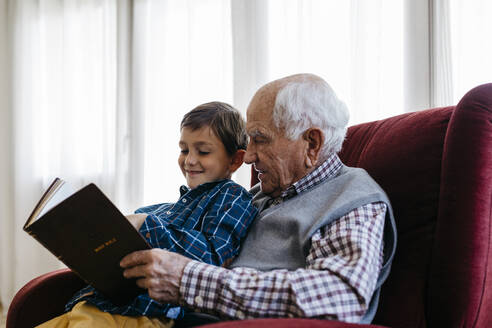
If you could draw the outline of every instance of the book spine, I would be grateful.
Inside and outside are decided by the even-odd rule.
[[[64,262],[63,259],[63,258],[61,255],[57,254],[50,249],[47,244],[46,245],[40,237],[39,239],[36,233],[34,233],[29,227],[25,229],[26,232],[35,239],[44,247],[52,253],[56,258],[62,262]]]

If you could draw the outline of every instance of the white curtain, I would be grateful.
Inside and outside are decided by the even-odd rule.
[[[233,103],[232,56],[232,45],[230,1],[226,0],[175,1],[150,0],[148,1],[135,1],[133,27],[133,51],[134,57],[133,84],[138,92],[134,96],[133,107],[140,117],[133,117],[139,121],[141,134],[140,144],[135,146],[140,149],[141,167],[140,166],[142,188],[140,204],[146,204],[177,200],[179,185],[185,183],[177,164],[179,133],[179,125],[183,114],[199,104],[215,100]]]
[[[8,30],[8,9],[6,0],[0,0],[0,107],[0,151],[2,155],[0,157],[0,306],[5,313],[10,297],[14,294],[13,271],[13,258],[10,254],[13,248],[13,237],[12,239],[13,225],[12,215],[13,209],[13,199],[11,189],[11,175],[12,171],[11,162],[12,151],[11,142],[11,129],[10,124],[11,120],[10,91],[10,58]]]
[[[6,155],[1,157],[1,209],[0,296],[5,310],[15,292],[30,279],[62,266],[57,260],[22,230],[22,226],[45,189],[57,175],[78,187],[94,181],[125,214],[143,205],[157,202],[174,201],[178,198],[178,186],[184,182],[177,164],[179,125],[182,115],[200,103],[216,100],[232,102],[232,49],[230,1],[169,1],[75,0],[9,1],[1,0],[0,35],[1,54],[0,63],[0,93],[1,123],[1,150]]]
[[[492,82],[492,2],[488,0],[432,0],[433,31],[431,44],[432,50],[432,83],[431,106],[446,106],[456,104],[467,91],[480,84]]]
[[[271,49],[268,52],[268,63],[269,79],[292,73],[305,71],[317,73],[330,83],[337,93],[348,105],[351,115],[350,124],[367,121],[389,116],[400,111],[402,92],[402,1],[385,1],[381,0],[367,1],[287,1],[289,6],[282,0],[270,1],[269,10],[272,14],[269,20],[268,30]]]
[[[431,8],[432,18],[431,22],[432,26],[432,34],[430,37],[431,42],[430,55],[431,60],[430,105],[433,107],[449,105],[453,105],[453,74],[452,65],[451,36],[452,32],[451,27],[450,4],[450,0],[434,0]]]
[[[0,152],[0,300],[6,309],[13,295],[24,283],[38,275],[59,267],[60,263],[22,230],[22,226],[43,191],[56,175],[79,187],[95,181],[125,214],[147,204],[176,200],[178,186],[184,182],[177,164],[179,125],[182,115],[200,103],[216,100],[229,102],[244,112],[256,88],[269,81],[292,73],[309,72],[323,76],[348,105],[351,112],[351,124],[387,117],[408,110],[455,103],[464,92],[492,77],[491,6],[488,0],[371,0],[83,0],[0,0]],[[245,186],[249,185],[249,166],[243,166],[234,178]],[[415,40],[432,40],[431,46],[423,49],[412,46]],[[431,16],[421,15],[418,10],[430,10]]]
[[[451,104],[455,104],[470,89],[480,84],[492,82],[492,2],[487,0],[475,0],[471,1],[461,0],[450,0],[450,13],[451,47],[450,51],[452,55],[453,89]]]
[[[116,1],[4,1],[7,24],[7,50],[10,73],[8,97],[10,101],[6,108],[6,120],[2,122],[2,129],[7,128],[9,140],[7,158],[6,187],[1,188],[9,200],[2,214],[1,289],[2,303],[6,304],[18,288],[35,276],[61,266],[57,260],[22,230],[23,225],[41,194],[55,176],[61,176],[77,186],[93,181],[109,192],[113,194],[116,169],[116,106],[115,89],[117,77],[116,70]]]
[[[403,92],[403,0],[346,1],[258,0],[256,1],[233,1],[233,20],[235,44],[235,73],[234,80],[238,90],[234,95],[244,107],[256,88],[266,82],[291,74],[302,72],[310,72],[322,76],[347,104],[351,113],[351,124],[382,118],[401,112]],[[239,90],[248,90],[247,94]]]

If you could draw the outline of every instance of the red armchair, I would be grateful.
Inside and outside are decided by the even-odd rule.
[[[386,191],[392,203],[398,229],[398,245],[391,273],[382,290],[380,304],[374,323],[395,328],[413,327],[492,327],[492,251],[491,247],[492,197],[492,84],[485,84],[473,89],[465,95],[458,105],[404,114],[382,120],[350,127],[340,156],[347,165],[365,168]],[[67,298],[83,284],[72,272],[61,270],[36,278],[18,292],[10,306],[7,318],[7,328],[20,327],[31,327],[61,313]],[[365,327],[361,325],[319,320],[297,319],[257,319],[252,320],[225,322],[209,325],[209,327],[328,327]],[[257,181],[253,175],[252,184]]]

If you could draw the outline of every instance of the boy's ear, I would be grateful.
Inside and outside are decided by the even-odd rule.
[[[233,173],[242,165],[244,156],[246,152],[245,150],[241,149],[240,149],[236,151],[236,153],[232,156],[231,161],[230,168],[231,174]]]

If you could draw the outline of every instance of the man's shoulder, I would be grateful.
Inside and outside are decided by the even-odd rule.
[[[336,177],[326,182],[330,183],[326,188],[326,193],[322,192],[324,198],[341,201],[350,202],[361,205],[372,202],[381,201],[390,207],[390,201],[385,191],[367,171],[361,168],[344,166]]]
[[[253,202],[256,206],[260,206],[258,205],[267,198],[269,198],[271,197],[265,194],[261,191],[261,183],[259,182],[250,189],[249,192],[252,196]]]
[[[374,188],[378,189],[382,189],[377,182],[365,169],[356,167],[350,167],[344,165],[337,176],[333,180],[333,182],[340,183],[348,185],[356,186],[364,190],[368,188],[374,189]]]
[[[254,185],[254,186],[250,188],[249,192],[254,196],[256,196],[260,191],[261,193],[261,186],[260,188],[261,183],[259,181],[258,183]]]

